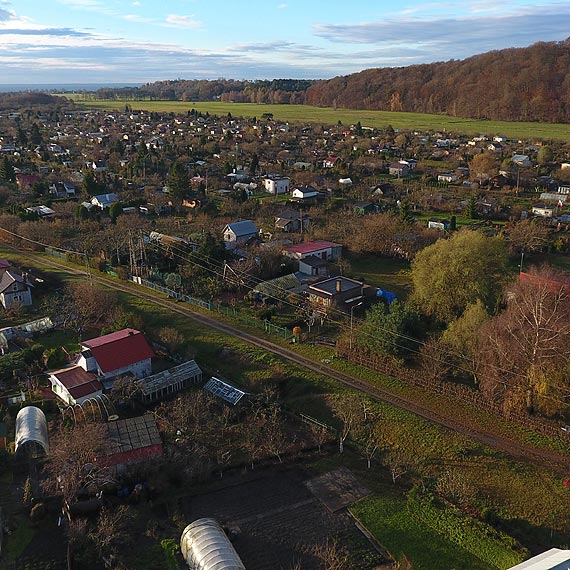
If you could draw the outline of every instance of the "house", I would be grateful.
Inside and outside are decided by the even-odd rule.
[[[289,246],[283,249],[283,254],[297,260],[303,259],[309,256],[315,256],[325,261],[334,260],[341,256],[342,252],[342,245],[340,244],[323,240],[315,240],[317,241],[305,242]]]
[[[81,404],[88,399],[102,395],[103,391],[103,386],[98,379],[96,374],[85,371],[80,365],[75,365],[48,373],[53,392],[67,404],[70,405]]]
[[[544,552],[510,568],[507,570],[568,570],[570,567],[570,550],[564,550],[556,548],[553,548],[545,552]]]
[[[532,211],[533,214],[538,217],[548,218],[552,218],[556,211],[556,207],[552,206],[547,206],[542,204],[538,204],[535,206],[533,206]]]
[[[315,199],[319,196],[319,192],[314,188],[309,186],[299,188],[295,188],[292,193],[292,199],[299,200],[306,200]]]
[[[81,350],[77,364],[87,371],[98,375],[103,382],[112,380],[118,376],[129,374],[138,379],[148,376],[151,372],[151,359],[154,353],[142,333],[133,329],[128,328],[90,340],[81,342]]]
[[[324,260],[319,257],[312,255],[310,255],[299,260],[299,272],[312,277],[317,276],[328,276],[329,274],[327,261]]]
[[[447,231],[450,229],[451,225],[450,221],[447,219],[437,219],[433,218],[428,221],[428,228],[433,229],[437,229],[443,231]]]
[[[108,168],[105,162],[101,160],[96,160],[91,163],[91,167],[96,173],[103,172],[107,172]]]
[[[407,164],[397,163],[393,163],[389,165],[389,175],[394,176],[401,178],[408,177],[410,174],[410,168]]]
[[[55,215],[55,211],[52,209],[44,205],[40,205],[38,206],[34,206],[25,208],[26,212],[33,214],[37,214],[39,218],[47,218],[51,217]]]
[[[271,194],[276,195],[281,194],[285,194],[289,193],[290,189],[290,179],[287,177],[268,177],[264,179],[264,186],[266,191]]]
[[[358,215],[366,215],[370,214],[375,213],[377,209],[376,205],[370,202],[364,201],[355,201],[352,205],[353,212]]]
[[[103,210],[108,208],[114,203],[118,202],[118,196],[114,193],[105,194],[94,196],[91,200],[91,204],[100,208]]]
[[[558,193],[567,195],[570,194],[570,185],[559,185],[557,191]]]
[[[487,146],[487,150],[494,152],[500,153],[504,150],[503,146],[498,142],[492,142]]]
[[[350,305],[361,300],[364,293],[364,283],[344,277],[338,276],[308,286],[309,302],[319,307],[326,309],[333,306],[344,308],[350,307]]]
[[[562,204],[566,203],[570,195],[570,194],[560,193],[549,192],[545,192],[540,194],[540,198],[541,202],[553,202],[558,204]]]
[[[336,157],[328,157],[323,160],[323,168],[332,168],[335,166],[339,159]]]
[[[285,232],[296,232],[303,229],[307,229],[310,221],[309,215],[307,215],[292,209],[288,209],[281,212],[275,216],[275,228]]]
[[[437,177],[438,182],[451,183],[457,181],[458,177],[455,173],[443,173],[438,175],[438,179]]]
[[[223,239],[227,248],[232,249],[241,244],[244,244],[259,235],[259,230],[251,220],[244,220],[235,222],[227,224],[223,230]]]
[[[400,160],[398,164],[407,165],[411,171],[417,168],[418,161],[414,159],[404,159],[406,160]]]
[[[27,306],[32,305],[32,296],[31,292],[32,284],[27,279],[25,274],[21,275],[11,269],[6,269],[2,274],[0,281],[0,301],[5,310],[12,308],[16,304]]]
[[[530,167],[531,165],[532,164],[528,155],[514,154],[511,160],[515,165],[519,167],[526,168]]]
[[[338,181],[339,185],[346,188],[352,186],[353,183],[351,178],[349,177],[347,178],[340,178]]]

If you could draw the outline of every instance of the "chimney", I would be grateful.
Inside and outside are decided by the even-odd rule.
[[[336,292],[339,293],[342,291],[342,284],[341,279],[337,279],[336,282]]]

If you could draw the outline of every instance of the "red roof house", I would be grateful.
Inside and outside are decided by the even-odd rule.
[[[342,252],[342,245],[337,243],[323,240],[315,240],[317,241],[305,242],[286,247],[283,251],[284,254],[295,259],[302,259],[309,256],[314,256],[323,260],[333,260],[339,258]]]
[[[139,331],[128,328],[90,340],[82,342],[82,348],[78,364],[86,371],[95,373],[107,381],[120,375],[129,374],[139,379],[151,374],[151,359],[154,354],[143,334]]]

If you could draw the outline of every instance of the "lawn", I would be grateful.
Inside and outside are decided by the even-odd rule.
[[[456,540],[433,528],[417,515],[404,497],[395,492],[386,490],[383,494],[363,499],[351,507],[351,511],[392,555],[399,562],[403,562],[406,556],[414,570],[479,570],[504,569],[509,568],[499,560],[509,560],[512,552],[497,541],[493,544],[498,564],[485,562],[458,544]],[[483,537],[476,534],[478,530],[470,529],[466,519],[462,521],[458,519],[453,530],[459,535],[469,534],[471,539],[475,542]]]
[[[570,125],[562,124],[533,123],[478,120],[442,115],[396,112],[323,108],[304,105],[269,105],[246,103],[164,101],[104,100],[89,100],[85,94],[65,95],[84,107],[98,109],[114,109],[123,110],[127,104],[138,110],[163,112],[186,113],[192,109],[201,112],[224,116],[230,113],[235,117],[260,117],[265,113],[272,113],[275,119],[282,121],[335,125],[340,121],[345,125],[360,123],[364,126],[384,128],[390,125],[396,129],[403,129],[425,131],[442,131],[451,133],[496,135],[500,134],[512,138],[556,140],[566,140],[570,138]]]
[[[409,261],[398,259],[383,257],[372,254],[365,254],[349,253],[348,258],[351,265],[351,275],[369,285],[392,291],[397,294],[399,299],[405,298],[409,293],[411,285],[411,280],[409,272],[410,266]]]

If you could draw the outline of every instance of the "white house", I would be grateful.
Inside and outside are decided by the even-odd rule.
[[[7,269],[2,275],[0,281],[0,301],[5,310],[9,310],[15,303],[26,306],[32,305],[32,298],[31,291],[32,285],[27,280],[25,275],[20,275],[11,269]]]
[[[309,186],[299,188],[295,188],[292,193],[292,198],[298,200],[306,200],[315,198],[319,195],[318,191],[313,188]]]
[[[548,218],[552,218],[556,211],[556,207],[552,206],[541,205],[537,205],[532,208],[532,212],[535,216],[539,217]]]
[[[234,222],[227,224],[223,230],[223,239],[227,248],[230,249],[235,247],[240,244],[244,244],[251,239],[259,235],[259,230],[251,220],[241,220],[243,221]]]
[[[290,179],[287,177],[275,178],[277,177],[266,177],[264,181],[265,190],[269,193],[275,195],[281,194],[285,194],[289,193],[290,189]]]
[[[92,197],[91,202],[92,205],[97,206],[102,209],[109,208],[113,203],[118,202],[118,196],[114,193],[105,194],[99,195]]]
[[[80,366],[76,365],[48,373],[49,379],[54,393],[68,405],[80,404],[90,398],[100,396],[103,392],[103,386],[95,374],[87,372]]]
[[[128,328],[90,340],[81,342],[81,351],[77,364],[87,372],[95,373],[102,381],[111,380],[119,376],[127,374],[139,379],[151,374],[151,360],[153,353],[142,332]]]
[[[320,259],[328,261],[337,259],[342,253],[342,245],[337,243],[331,242],[324,240],[315,240],[317,241],[304,242],[286,247],[283,251],[284,255],[299,260],[310,256],[314,256]]]
[[[451,183],[457,181],[458,177],[455,173],[444,173],[438,175],[438,182],[442,182]]]

